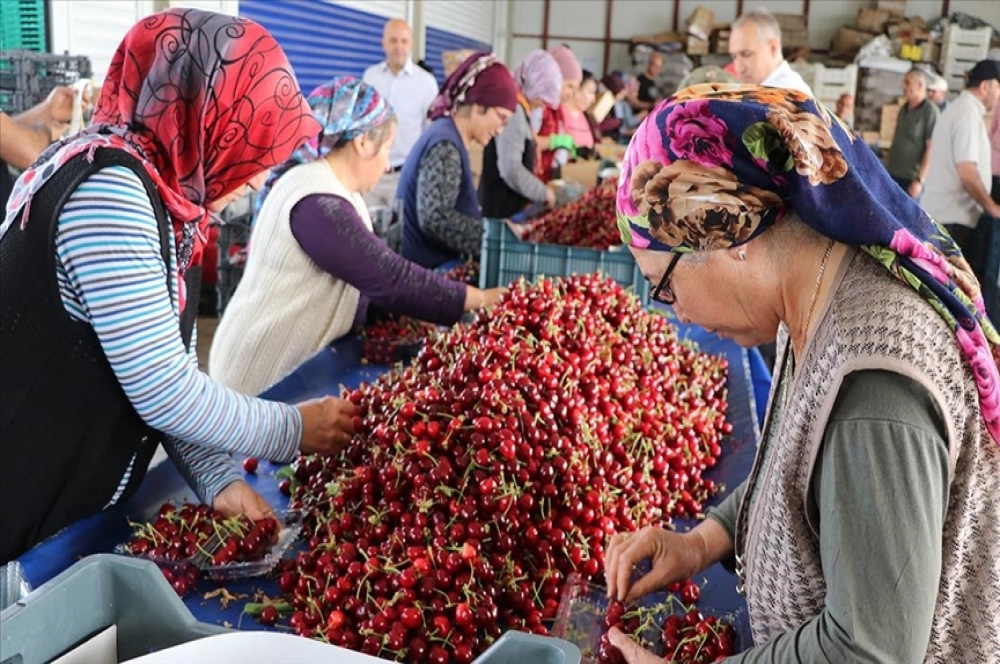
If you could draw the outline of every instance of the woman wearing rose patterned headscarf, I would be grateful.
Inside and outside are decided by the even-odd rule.
[[[630,600],[677,580],[691,577],[715,561],[733,560],[748,604],[754,647],[731,661],[918,661],[971,662],[1000,661],[1000,445],[1000,387],[997,364],[999,335],[984,311],[980,286],[952,238],[899,188],[857,135],[813,99],[794,91],[713,84],[684,89],[655,108],[630,142],[619,183],[618,206],[622,235],[661,302],[671,305],[677,315],[748,347],[778,338],[778,361],[766,419],[752,474],[692,532],[680,535],[653,528],[613,537],[605,559],[610,594]],[[616,629],[609,638],[631,664],[659,661]],[[633,564],[652,558],[652,572],[632,584]]]
[[[501,132],[517,106],[517,88],[510,73],[494,54],[478,52],[466,59],[443,83],[441,92],[429,111],[430,124],[410,153],[401,173],[397,197],[401,200],[404,224],[402,250],[404,256],[422,266],[433,268],[459,258],[479,258],[484,225],[467,148],[474,142],[483,147]]]
[[[199,371],[193,338],[199,268],[209,216],[250,187],[260,187],[269,168],[280,164],[320,129],[298,88],[285,54],[267,31],[252,21],[203,11],[172,9],[145,18],[129,30],[112,61],[91,127],[49,149],[16,183],[0,233],[0,344],[3,354],[0,391],[0,505],[0,562],[7,561],[77,519],[122,502],[136,490],[160,441],[201,498],[226,514],[241,512],[260,519],[271,509],[241,478],[232,453],[289,461],[301,450],[333,454],[350,438],[352,406],[332,397],[295,406],[248,398],[217,384]]]

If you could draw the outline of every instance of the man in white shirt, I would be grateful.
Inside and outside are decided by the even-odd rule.
[[[920,204],[932,218],[943,224],[958,244],[976,273],[982,276],[985,267],[992,223],[983,214],[995,218],[1000,217],[1000,207],[990,197],[991,169],[991,149],[984,119],[1000,102],[1000,61],[985,60],[976,64],[968,74],[966,89],[942,112],[932,134],[932,149],[925,190]],[[986,283],[992,284],[995,276],[991,274]]]
[[[438,92],[438,86],[435,78],[411,60],[412,38],[411,28],[402,19],[392,19],[385,24],[382,42],[386,60],[367,69],[363,76],[363,81],[374,87],[388,102],[396,114],[398,122],[396,136],[390,152],[390,173],[381,179],[375,190],[365,197],[370,206],[391,205],[394,200],[399,173],[412,147],[419,138],[427,123],[427,113]]]
[[[729,42],[729,53],[733,60],[737,75],[741,82],[748,84],[797,90],[812,96],[812,91],[801,76],[791,68],[782,55],[781,36],[781,28],[772,13],[766,9],[761,8],[748,11],[733,24]]]

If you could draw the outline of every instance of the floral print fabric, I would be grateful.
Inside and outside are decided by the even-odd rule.
[[[619,225],[624,243],[637,248],[682,252],[727,248],[746,243],[778,222],[787,209],[795,209],[803,221],[828,238],[863,249],[880,261],[889,272],[918,291],[955,332],[956,342],[973,370],[986,423],[994,440],[1000,443],[1000,375],[998,371],[1000,336],[986,315],[980,286],[965,258],[947,232],[895,184],[869,147],[831,112],[800,91],[712,83],[687,88],[660,103],[637,130],[625,154],[617,197]]]

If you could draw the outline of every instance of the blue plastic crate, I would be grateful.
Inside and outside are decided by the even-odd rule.
[[[480,261],[480,288],[489,288],[506,285],[523,277],[530,279],[540,276],[556,277],[599,272],[612,278],[623,287],[632,290],[646,307],[649,302],[649,287],[631,253],[624,248],[601,251],[583,248],[525,242],[518,239],[503,220],[486,219]]]

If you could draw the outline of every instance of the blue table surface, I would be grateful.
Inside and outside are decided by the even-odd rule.
[[[127,519],[144,520],[150,517],[164,501],[198,500],[170,461],[166,460],[151,470],[135,495],[124,504],[77,522],[18,558],[32,587],[38,587],[86,555],[109,552],[131,535]],[[729,418],[733,425],[733,434],[724,442],[722,459],[705,475],[723,486],[710,505],[717,504],[748,475],[752,464],[770,380],[766,367],[756,350],[746,351],[695,326],[678,325],[680,336],[698,343],[703,351],[727,357],[729,364]],[[361,364],[361,343],[356,337],[347,337],[320,352],[261,396],[268,399],[293,402],[340,392],[342,387],[355,388],[363,382],[371,382],[389,367]],[[256,621],[241,614],[244,601],[231,602],[227,609],[222,609],[218,599],[204,600],[203,595],[218,586],[204,579],[195,591],[185,597],[185,603],[198,621],[244,629],[262,629]],[[705,581],[699,606],[709,608],[715,613],[745,612],[745,601],[735,591],[735,577],[717,563],[695,580]],[[287,506],[287,498],[278,491],[275,475],[280,467],[263,461],[256,475],[247,475],[247,481],[278,510]],[[225,587],[230,593],[251,595],[259,590],[273,597],[279,595],[276,584],[268,577],[226,582]],[[739,623],[743,643],[750,643],[748,625]],[[697,525],[693,520],[678,520],[678,529],[685,530]]]

